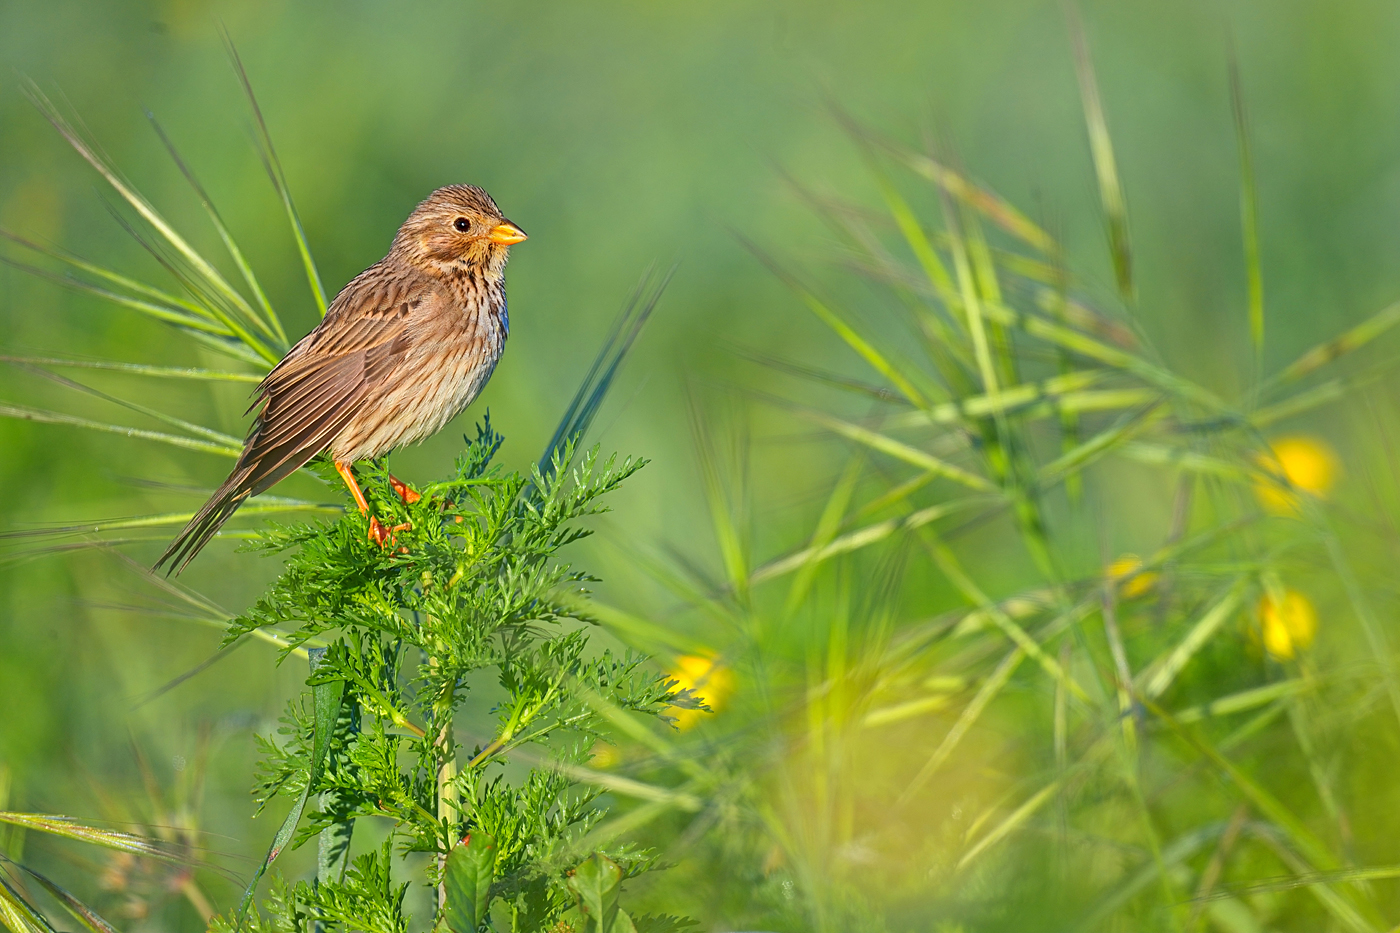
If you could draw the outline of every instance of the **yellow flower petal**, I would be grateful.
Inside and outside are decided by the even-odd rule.
[[[1159,579],[1159,574],[1153,571],[1139,572],[1144,563],[1138,555],[1131,553],[1126,553],[1115,560],[1107,567],[1106,574],[1111,580],[1120,581],[1130,577],[1121,586],[1121,592],[1124,598],[1134,598],[1149,592]]]
[[[718,712],[723,706],[733,688],[732,671],[717,662],[715,657],[688,655],[676,658],[676,670],[669,673],[669,677],[677,683],[680,688],[691,690],[713,712]],[[676,720],[677,728],[684,730],[694,726],[706,712],[700,710],[671,708],[667,713]]]
[[[1315,609],[1307,597],[1295,590],[1285,590],[1281,604],[1277,605],[1267,594],[1261,598],[1258,607],[1264,647],[1271,657],[1277,660],[1287,660],[1293,658],[1298,650],[1308,648],[1314,640],[1317,627],[1317,617]]]
[[[1276,479],[1260,478],[1255,485],[1256,496],[1265,509],[1276,514],[1286,515],[1296,513],[1299,506],[1299,491],[1325,499],[1333,488],[1340,470],[1340,462],[1332,448],[1320,439],[1303,436],[1289,436],[1271,442],[1271,455],[1263,455],[1257,460],[1262,469]]]

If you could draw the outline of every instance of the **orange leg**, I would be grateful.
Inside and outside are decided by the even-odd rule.
[[[392,474],[390,474],[389,479],[392,487],[405,504],[412,504],[421,500],[421,494],[411,488]]]
[[[348,462],[340,461],[335,461],[334,465],[337,471],[349,489],[362,515],[367,515],[369,511],[368,503],[351,470]],[[375,516],[370,516],[369,523],[368,538],[383,547],[390,538],[394,531],[402,530],[402,526],[394,529],[386,529]]]
[[[350,468],[350,463],[343,461],[334,461],[335,468],[349,489],[362,515],[367,514],[369,510],[367,501]]]
[[[334,461],[335,468],[349,489],[362,515],[369,514],[369,505],[351,470],[348,462]],[[406,523],[387,528],[374,516],[370,516],[368,538],[382,547],[391,542],[393,535],[397,532],[411,528],[411,523]],[[407,504],[421,499],[420,495],[392,476],[391,481],[396,491]]]

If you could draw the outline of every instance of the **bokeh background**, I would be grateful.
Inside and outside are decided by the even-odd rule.
[[[896,346],[910,338],[832,264],[835,240],[790,182],[879,210],[878,192],[836,109],[915,147],[930,142],[1060,237],[1085,294],[1112,302],[1113,280],[1063,8],[1056,2],[778,2],[509,4],[462,0],[320,4],[7,0],[0,20],[0,227],[157,280],[162,272],[107,213],[98,179],[21,95],[24,76],[71,109],[125,174],[203,248],[218,244],[141,111],[152,110],[214,198],[296,337],[316,320],[291,238],[250,140],[248,111],[218,37],[221,24],[237,44],[261,104],[327,288],[333,291],[382,254],[398,222],[432,187],[456,181],[483,185],[530,235],[510,264],[511,343],[482,400],[441,435],[393,460],[400,475],[425,480],[446,469],[470,423],[486,409],[508,438],[505,461],[524,466],[538,454],[618,309],[649,265],[680,266],[593,434],[603,448],[652,458],[577,554],[610,602],[705,639],[706,618],[681,613],[638,552],[718,573],[693,424],[724,434],[741,421],[749,439],[754,553],[771,554],[806,540],[842,454],[758,399],[765,392],[806,399],[804,385],[751,360],[764,353],[835,371],[859,372],[858,361],[745,246],[746,239],[816,281],[835,281],[865,325]],[[1239,167],[1229,99],[1228,59],[1237,56],[1253,140],[1269,318],[1266,370],[1400,295],[1400,58],[1400,9],[1384,2],[1156,3],[1084,2],[1082,10],[1128,197],[1143,331],[1170,366],[1226,396],[1241,391],[1249,365],[1239,213]],[[249,822],[253,732],[268,732],[303,676],[254,643],[151,703],[144,696],[211,655],[220,633],[146,610],[152,595],[119,556],[103,550],[13,557],[0,566],[0,760],[10,769],[12,807],[147,822],[141,766],[172,796],[198,761],[208,781],[190,801],[212,850],[252,857],[271,827]],[[228,467],[221,459],[58,426],[0,421],[0,530],[192,508]],[[0,268],[0,348],[4,354],[86,356],[182,365],[210,363],[159,326],[6,266]],[[86,380],[239,435],[243,428],[240,388],[141,384],[94,376]],[[275,574],[275,563],[216,542],[182,581],[235,613]],[[1113,551],[1142,547],[1170,510],[1169,490],[1128,483],[1106,510]],[[14,368],[0,368],[0,400],[117,418],[127,417]],[[743,896],[676,896],[711,929],[729,929]],[[1349,421],[1321,414],[1301,427],[1348,451]],[[942,584],[919,577],[903,600],[911,613],[946,596]],[[311,479],[297,477],[287,493],[326,498]],[[144,565],[159,551],[150,543],[123,551]]]

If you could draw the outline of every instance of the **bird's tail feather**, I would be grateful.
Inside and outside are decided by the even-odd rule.
[[[251,462],[240,459],[229,476],[179,534],[154,566],[156,571],[169,564],[168,573],[179,574],[246,500],[267,490],[305,465],[324,444],[324,438],[317,436],[309,446],[279,448]]]
[[[180,532],[152,568],[158,570],[168,566],[167,574],[181,572],[252,493],[247,484],[252,468],[239,465]]]

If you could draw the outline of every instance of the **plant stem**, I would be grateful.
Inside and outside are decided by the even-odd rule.
[[[453,714],[455,694],[455,679],[448,682],[434,705],[434,717],[438,724],[438,732],[433,741],[439,764],[437,776],[437,816],[440,822],[452,819],[458,812],[458,797],[455,782],[457,767],[453,729]],[[446,904],[446,885],[444,880],[438,885],[438,905],[441,910]],[[444,878],[447,853],[445,848],[438,858],[440,872]],[[430,667],[439,668],[439,662],[437,658],[430,658]]]

